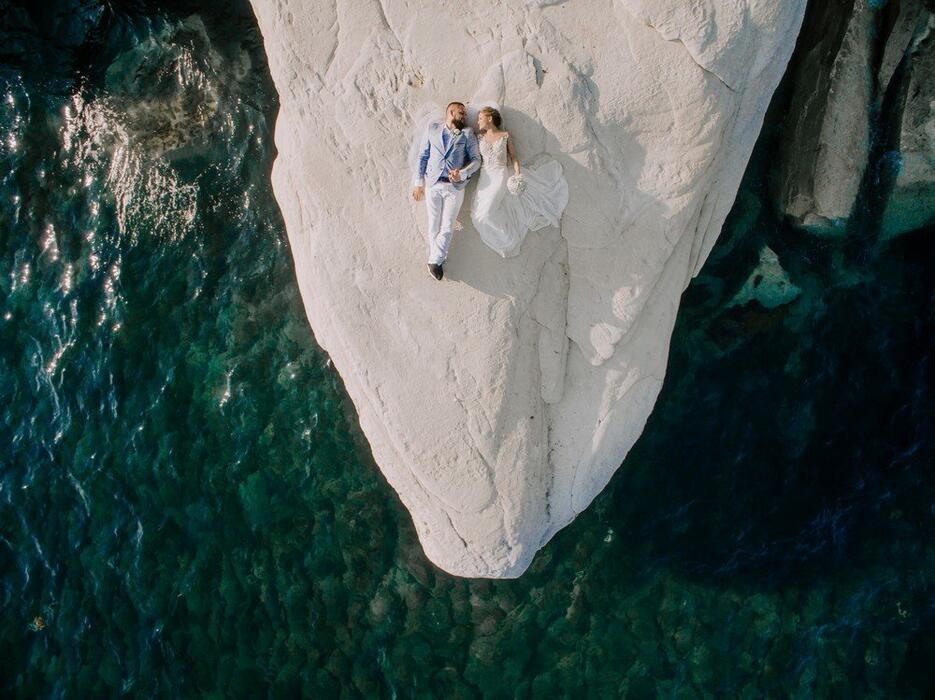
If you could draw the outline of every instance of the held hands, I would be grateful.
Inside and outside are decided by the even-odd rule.
[[[425,186],[417,186],[413,188],[411,195],[415,201],[420,201],[424,200]],[[448,177],[450,182],[461,182],[460,168],[448,169]]]

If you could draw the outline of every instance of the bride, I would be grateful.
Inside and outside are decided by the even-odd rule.
[[[511,134],[501,129],[502,118],[498,110],[485,106],[478,112],[477,129],[482,163],[471,211],[471,220],[484,242],[504,258],[516,256],[527,232],[550,226],[557,226],[568,200],[568,187],[559,162],[554,159],[534,168],[521,169]]]

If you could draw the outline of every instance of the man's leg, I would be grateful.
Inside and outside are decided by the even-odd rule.
[[[437,184],[426,188],[425,197],[427,216],[427,227],[426,238],[428,246],[428,256],[427,261],[429,264],[438,262],[439,255],[436,241],[442,220],[444,201],[444,192]]]
[[[445,188],[444,205],[440,217],[441,221],[439,232],[435,240],[438,248],[439,259],[433,262],[442,263],[446,259],[453,234],[453,224],[459,212],[464,196],[464,190],[455,188],[448,183]]]

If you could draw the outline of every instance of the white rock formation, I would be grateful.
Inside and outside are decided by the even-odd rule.
[[[884,45],[877,74],[877,85],[878,92],[881,96],[888,88],[891,80],[899,64],[903,59],[907,49],[914,48],[911,44],[914,37],[919,37],[927,33],[926,29],[931,17],[931,12],[925,9],[924,0],[900,0],[893,23],[892,27]]]
[[[925,11],[920,13],[921,22],[908,49],[906,67],[908,74],[905,99],[901,116],[899,138],[900,166],[882,220],[882,236],[887,238],[935,224],[935,90],[931,76],[935,70],[935,13]]]
[[[819,234],[840,234],[853,209],[867,165],[870,145],[870,110],[873,99],[873,66],[877,11],[867,0],[855,0],[852,12],[840,15],[841,10],[829,9],[825,19],[830,26],[808,25],[808,29],[821,36],[817,45],[804,54],[795,74],[794,95],[786,118],[785,135],[779,158],[779,207],[799,225]],[[835,41],[835,22],[847,21],[839,46]],[[830,3],[830,8],[840,3]]]
[[[278,151],[272,182],[287,225],[301,291],[313,330],[344,379],[377,463],[410,512],[427,556],[445,571],[467,577],[518,577],[551,537],[584,509],[604,487],[640,434],[661,388],[679,297],[710,252],[734,198],[769,100],[793,51],[805,0],[503,0],[495,5],[421,0],[253,0],[281,104],[275,135]],[[406,160],[413,117],[424,103],[452,100],[499,103],[525,162],[544,154],[562,161],[571,191],[561,230],[546,229],[529,234],[518,257],[504,260],[483,245],[466,216],[469,194],[440,284],[425,269],[424,204],[412,202]]]

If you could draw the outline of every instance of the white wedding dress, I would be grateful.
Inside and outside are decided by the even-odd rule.
[[[557,226],[568,200],[568,185],[559,162],[551,160],[534,167],[523,167],[521,171],[527,187],[521,194],[513,195],[507,190],[507,181],[513,173],[508,156],[505,136],[491,143],[479,136],[479,147],[482,159],[477,186],[471,209],[471,220],[485,244],[505,258],[517,255],[527,232],[550,226]]]

